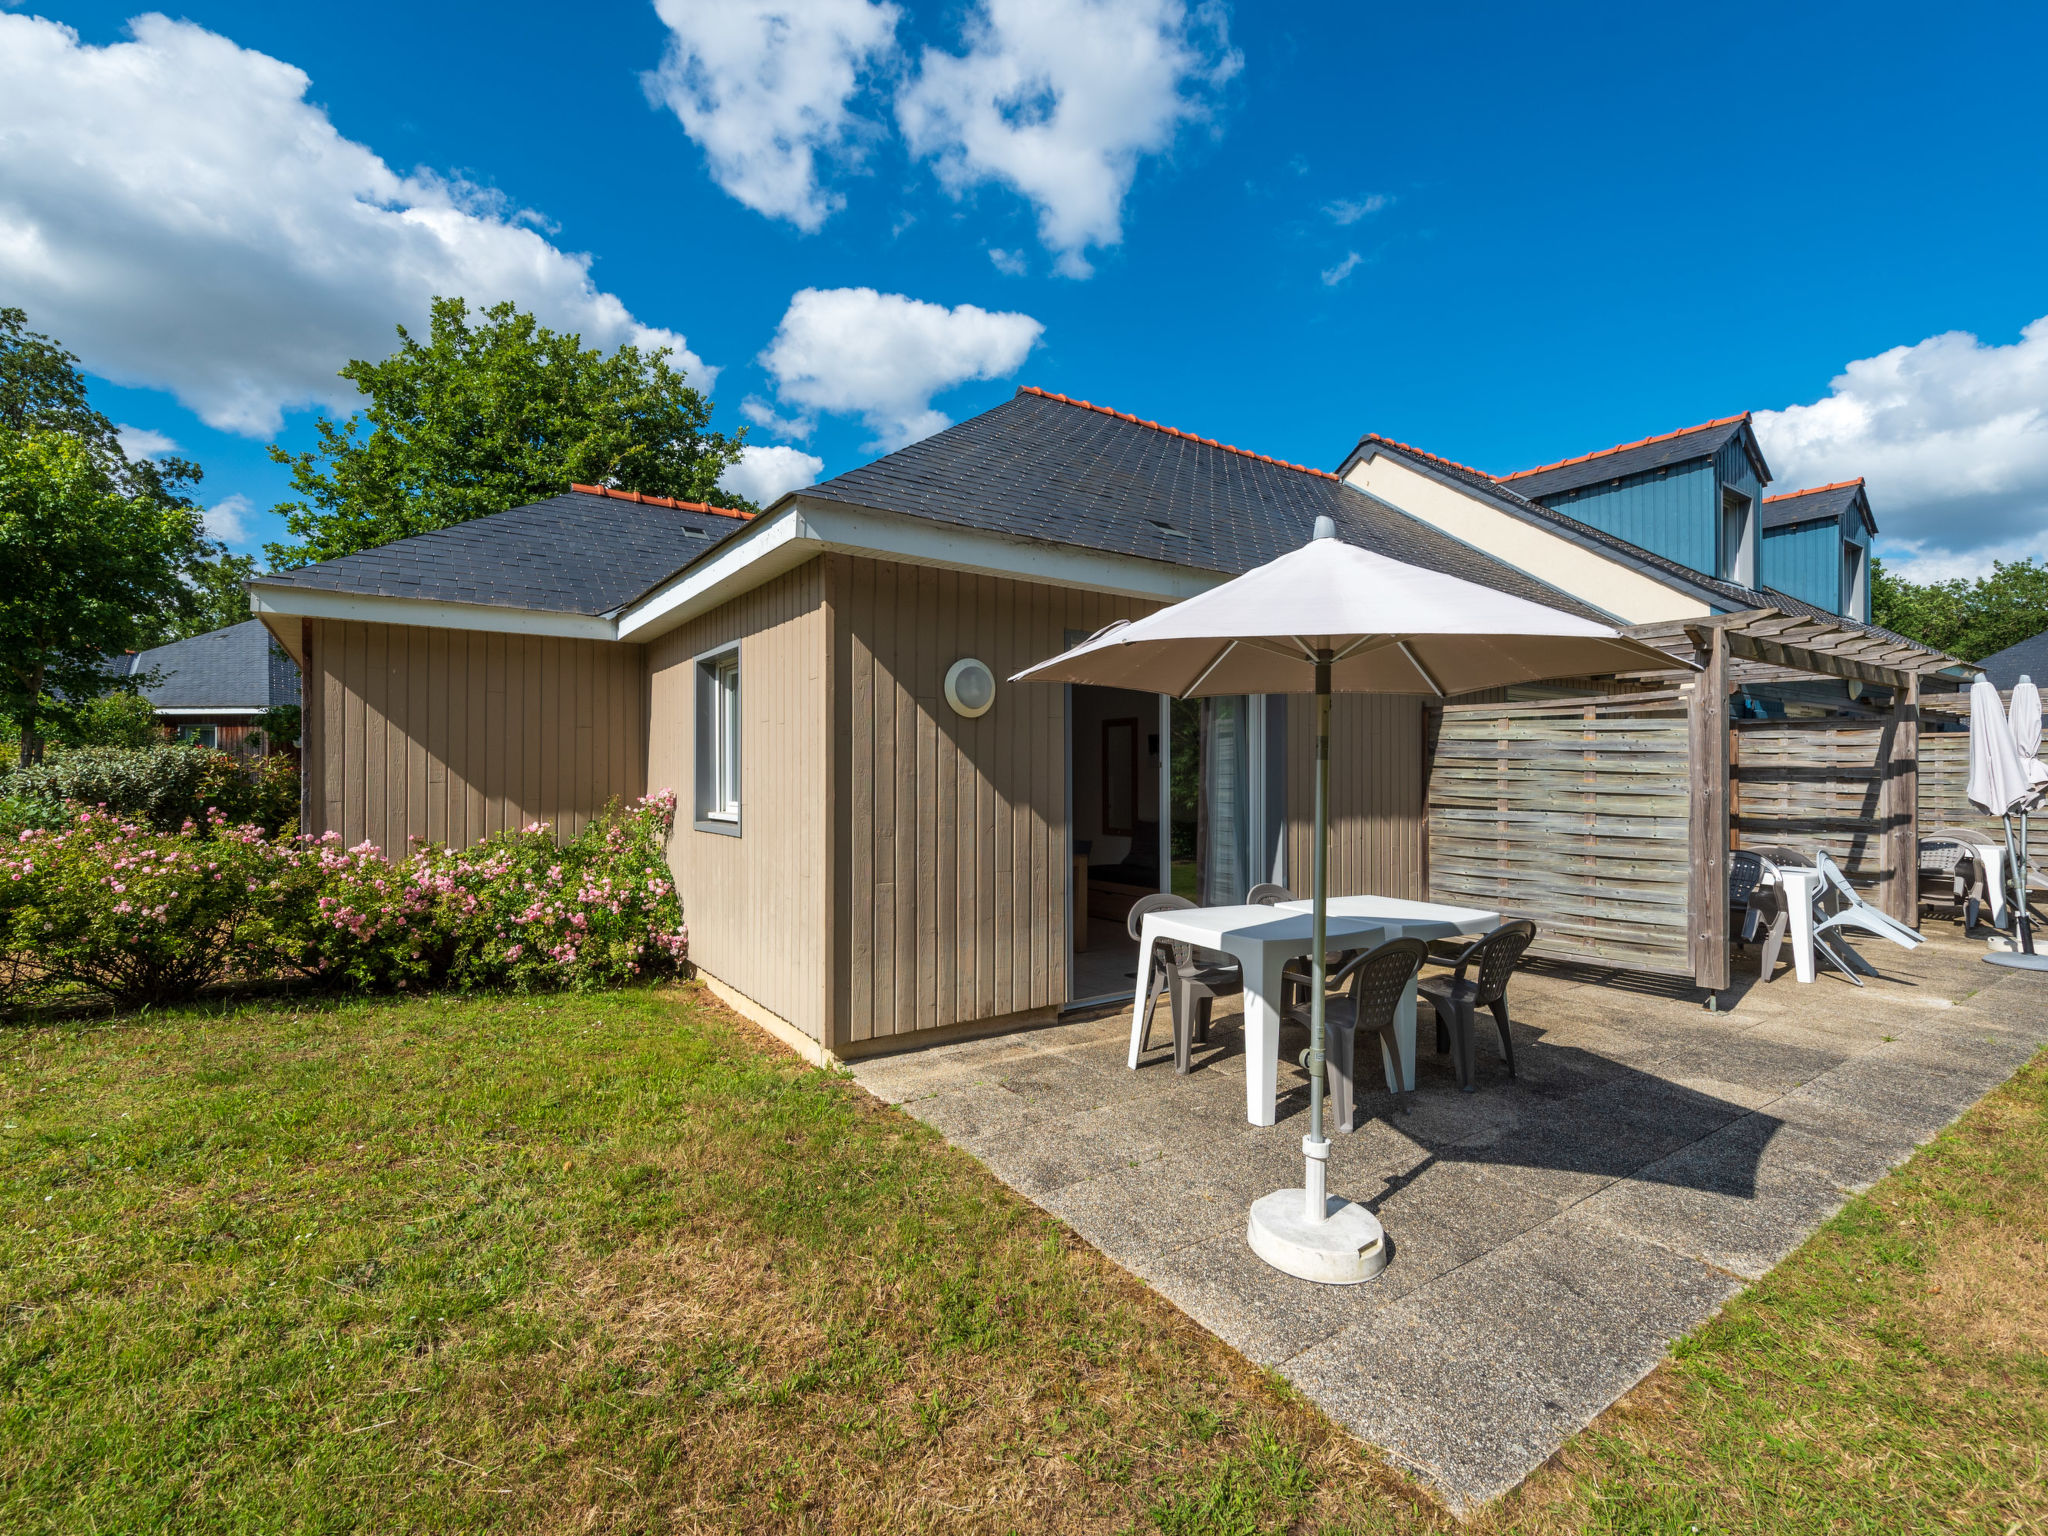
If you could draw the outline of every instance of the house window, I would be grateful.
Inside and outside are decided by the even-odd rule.
[[[1861,619],[1865,614],[1865,586],[1867,578],[1867,550],[1857,543],[1846,543],[1843,547],[1843,569],[1840,612],[1849,617]]]
[[[192,744],[214,751],[218,746],[218,727],[213,724],[189,724],[179,728],[176,738],[180,744]]]
[[[1750,517],[1752,505],[1750,498],[1732,490],[1723,490],[1720,545],[1721,555],[1719,574],[1725,579],[1745,585],[1752,585],[1754,580],[1750,551]]]
[[[696,797],[695,825],[700,830],[738,836],[740,824],[741,715],[740,710],[740,652],[735,646],[697,659]]]

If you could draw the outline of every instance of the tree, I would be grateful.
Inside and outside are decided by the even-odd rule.
[[[180,458],[132,458],[122,449],[116,424],[90,404],[87,385],[77,357],[48,336],[28,330],[25,311],[0,306],[0,433],[59,433],[74,439],[118,494],[163,509],[191,511],[196,505],[187,493],[204,475],[197,463]],[[195,521],[192,540],[171,556],[184,580],[166,590],[162,603],[140,617],[137,644],[145,648],[197,634],[248,618],[247,598],[240,585],[254,572],[254,557],[232,555],[223,544],[203,538]]]
[[[182,564],[201,537],[198,511],[124,489],[88,442],[71,432],[0,430],[0,709],[19,729],[19,760],[26,765],[40,760],[44,722],[66,722],[85,702],[128,685],[105,667],[107,655],[138,646],[151,612],[180,602]]]
[[[277,568],[337,557],[561,493],[575,482],[747,509],[752,504],[717,488],[718,477],[741,456],[744,430],[729,437],[710,430],[711,405],[667,362],[668,350],[622,346],[610,355],[581,347],[579,336],[549,331],[509,302],[472,315],[460,298],[436,298],[425,342],[398,326],[399,350],[380,362],[353,360],[339,372],[368,399],[365,408],[341,423],[321,418],[316,450],[294,455],[273,444],[271,458],[290,468],[297,499],[277,506],[298,545],[270,545],[266,552]]]
[[[2031,559],[2013,562],[1995,562],[1990,576],[1917,584],[1893,575],[1878,561],[1872,561],[1872,616],[1875,623],[1972,663],[2048,629],[2048,569]]]
[[[145,748],[162,741],[165,734],[157,724],[155,710],[149,700],[136,691],[110,691],[77,707],[61,732],[66,745],[77,747]]]

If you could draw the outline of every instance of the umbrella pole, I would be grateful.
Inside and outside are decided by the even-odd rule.
[[[1302,1144],[1305,1162],[1304,1187],[1275,1191],[1255,1201],[1249,1213],[1247,1240],[1255,1254],[1281,1271],[1316,1283],[1349,1285],[1371,1280],[1386,1267],[1388,1246],[1379,1220],[1361,1204],[1327,1196],[1327,1164],[1330,1148],[1324,1124],[1328,877],[1328,770],[1332,651],[1316,651],[1315,817],[1313,855],[1311,1044],[1308,1057],[1310,1125]]]
[[[2021,953],[2033,954],[2034,950],[2026,901],[2025,872],[2020,863],[2013,827],[2013,817],[2009,814],[2004,818],[2009,869],[2016,900],[2013,909],[2015,925],[2014,934]]]
[[[1315,767],[1315,823],[1313,853],[1311,1042],[1308,1057],[1310,1127],[1305,1144],[1304,1218],[1312,1224],[1327,1220],[1326,1179],[1328,1144],[1324,1128],[1326,974],[1329,729],[1331,706],[1331,666],[1329,650],[1320,650],[1315,667],[1316,722]]]

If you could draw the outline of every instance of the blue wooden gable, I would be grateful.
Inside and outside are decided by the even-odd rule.
[[[1861,479],[1767,498],[1764,505],[1761,585],[1866,623],[1870,617],[1869,562],[1876,524]]]
[[[1769,473],[1746,413],[1504,477],[1501,482],[1526,497],[1702,573],[1755,588],[1762,565],[1762,504]]]

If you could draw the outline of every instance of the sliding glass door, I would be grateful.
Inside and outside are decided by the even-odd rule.
[[[1174,700],[1170,707],[1171,890],[1204,905],[1240,904],[1252,887],[1265,882],[1285,883],[1285,697],[1231,696],[1194,701]]]

